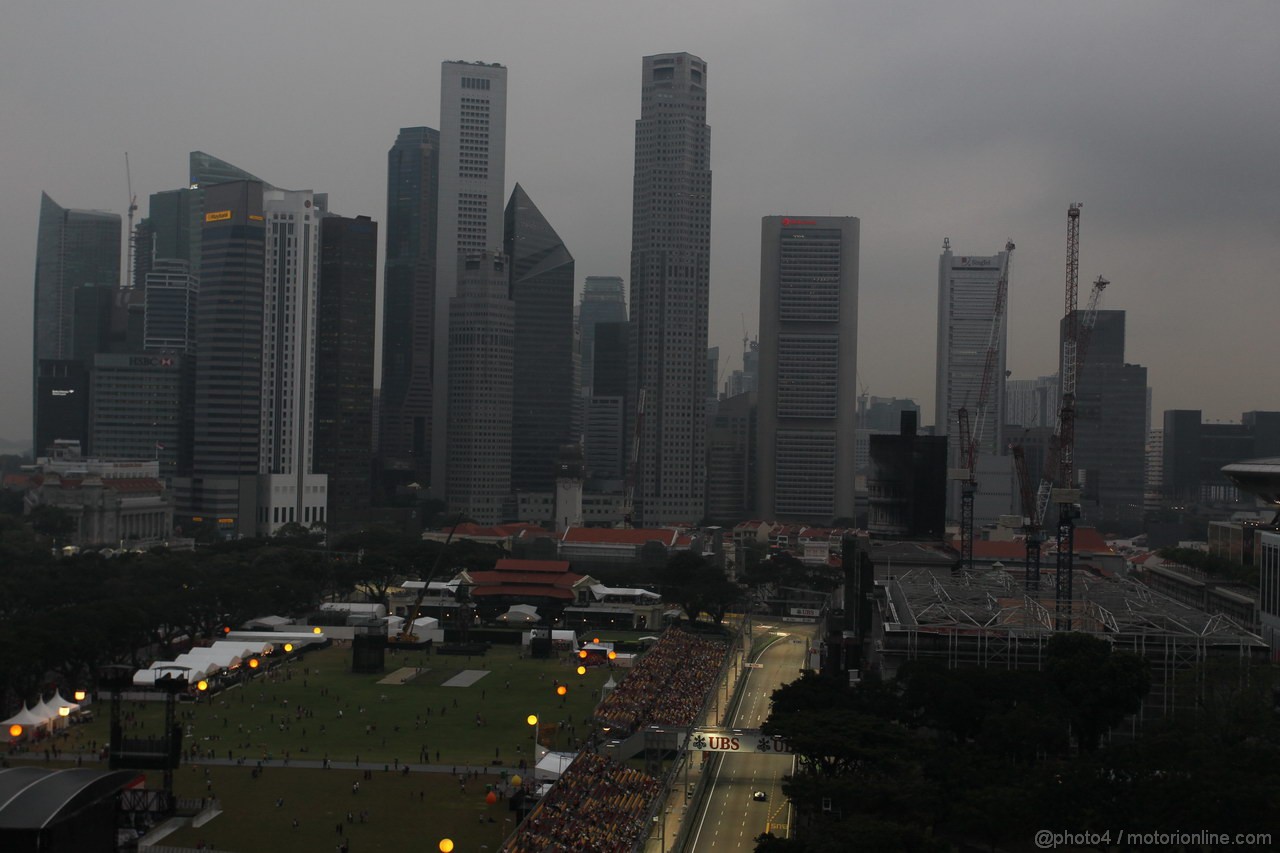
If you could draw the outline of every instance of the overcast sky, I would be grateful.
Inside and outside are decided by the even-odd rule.
[[[1055,371],[1068,202],[1082,201],[1081,295],[1100,273],[1111,280],[1103,306],[1128,311],[1127,360],[1148,366],[1157,421],[1165,408],[1201,408],[1209,419],[1238,419],[1242,410],[1280,408],[1280,226],[1280,2],[964,2],[512,0],[508,2],[281,2],[169,2],[4,0],[0,26],[0,351],[10,368],[0,378],[0,437],[29,439],[32,290],[40,192],[69,207],[126,211],[125,151],[143,216],[150,193],[184,185],[189,150],[205,150],[281,186],[328,192],[334,212],[385,219],[386,153],[401,126],[438,125],[439,63],[448,59],[497,61],[509,67],[507,182],[520,182],[576,256],[578,277],[629,273],[632,166],[643,54],[688,50],[707,61],[713,180],[710,344],[720,346],[723,373],[740,366],[743,332],[757,329],[760,218],[766,214],[860,216],[859,381],[874,395],[917,398],[932,422],[938,254],[945,236],[960,254],[993,254],[1010,238],[1017,244],[1009,294],[1009,368],[1016,379]]]

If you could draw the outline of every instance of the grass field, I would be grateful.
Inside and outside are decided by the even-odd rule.
[[[198,829],[187,828],[160,843],[194,848],[200,840],[219,850],[246,853],[334,849],[345,837],[352,853],[389,850],[434,850],[441,837],[452,838],[458,851],[494,850],[516,824],[505,800],[487,806],[484,785],[499,783],[499,768],[513,769],[531,754],[533,733],[525,718],[532,712],[543,722],[541,745],[568,750],[590,731],[585,725],[609,676],[619,681],[626,671],[591,666],[583,677],[576,674],[577,659],[521,659],[519,647],[494,647],[487,655],[470,658],[412,652],[388,655],[384,674],[351,674],[351,647],[336,645],[275,666],[247,683],[178,707],[179,718],[188,733],[183,746],[222,761],[244,759],[244,765],[210,764],[188,756],[175,774],[175,792],[180,796],[217,796],[224,813]],[[75,726],[59,746],[65,753],[107,742],[109,705],[100,701],[93,722]],[[126,702],[126,737],[160,735],[162,702]],[[466,765],[485,766],[493,774],[466,781],[465,791],[449,770]],[[327,759],[336,762],[360,761],[360,769],[297,767],[297,762]],[[487,673],[467,687],[444,687],[450,678],[468,669]],[[408,667],[415,675],[403,684],[378,684],[381,678]],[[260,759],[271,759],[259,777],[251,776]],[[555,694],[556,682],[569,686],[564,699]],[[443,767],[445,772],[423,772],[423,763]],[[406,764],[413,768],[407,776],[395,771]],[[354,781],[362,783],[358,795],[350,791]],[[160,774],[151,772],[151,785],[158,785]],[[286,754],[294,765],[282,766]]]

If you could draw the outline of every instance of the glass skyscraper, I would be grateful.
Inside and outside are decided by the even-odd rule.
[[[510,293],[515,305],[515,346],[512,442],[512,490],[517,491],[549,491],[554,487],[557,457],[561,446],[575,441],[570,414],[574,401],[573,303],[575,279],[574,260],[561,239],[518,183],[506,208],[504,241],[510,269]]]

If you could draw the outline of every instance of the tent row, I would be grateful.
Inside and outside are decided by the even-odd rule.
[[[82,709],[79,704],[65,698],[56,690],[54,694],[48,701],[42,698],[40,702],[29,708],[25,706],[16,714],[0,724],[6,732],[14,725],[19,725],[26,729],[36,729],[44,727],[51,729],[67,724],[68,718],[80,714]]]
[[[237,669],[244,660],[254,656],[270,654],[274,649],[273,643],[254,640],[222,640],[214,643],[210,646],[195,648],[170,661],[155,662],[149,668],[137,670],[132,680],[135,686],[154,686],[158,679],[165,676],[184,676],[190,679],[205,678],[223,671]]]

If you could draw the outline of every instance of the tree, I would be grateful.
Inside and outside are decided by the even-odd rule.
[[[702,612],[707,612],[717,624],[721,623],[728,607],[742,596],[742,588],[728,580],[723,570],[713,564],[703,556],[689,551],[682,551],[672,556],[658,574],[665,598],[677,602],[691,621],[696,621]]]
[[[1095,751],[1103,734],[1128,716],[1138,711],[1151,686],[1148,662],[1128,653],[1113,653],[1110,643],[1084,633],[1056,634],[1047,644],[1045,671],[1057,691],[1059,701],[1066,710],[1081,750],[1087,752]]]

